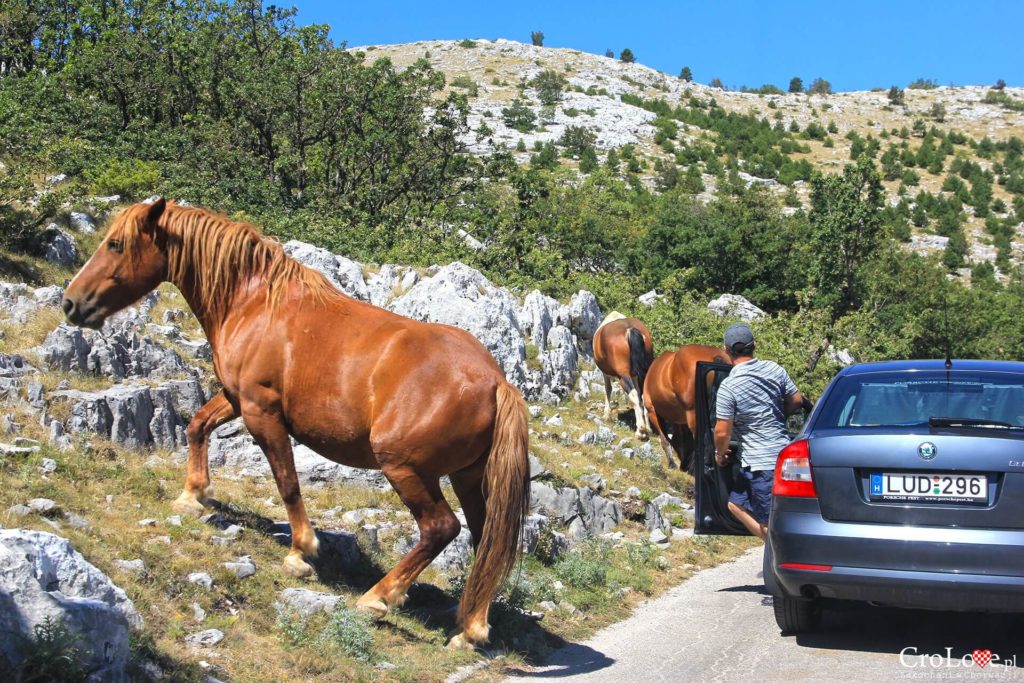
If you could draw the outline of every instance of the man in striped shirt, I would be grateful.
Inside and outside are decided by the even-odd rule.
[[[724,347],[734,366],[730,373],[720,384],[716,400],[715,457],[719,467],[728,465],[732,457],[729,444],[734,433],[739,441],[742,476],[736,479],[728,503],[729,510],[750,532],[763,540],[766,536],[774,471],[778,454],[790,441],[785,419],[800,408],[806,401],[784,368],[773,362],[754,358],[755,343],[752,331],[747,325],[737,324],[729,327],[724,336]]]

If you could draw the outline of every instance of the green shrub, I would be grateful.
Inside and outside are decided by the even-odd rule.
[[[477,48],[477,43],[470,39],[462,39],[458,44],[459,47],[466,48]]]
[[[371,659],[374,639],[370,617],[346,606],[339,604],[333,613],[329,622],[320,634],[318,641],[322,644],[336,647],[350,656],[363,660]]]
[[[509,127],[524,133],[532,131],[536,125],[537,115],[524,101],[517,99],[512,102],[510,106],[502,109],[502,117],[505,124]]]
[[[558,143],[563,147],[569,155],[582,155],[587,149],[592,150],[596,142],[597,138],[596,134],[588,128],[581,126],[567,126]]]
[[[86,172],[86,178],[92,193],[99,195],[121,195],[122,199],[131,200],[143,198],[156,192],[160,183],[160,172],[157,163],[134,159],[125,160],[113,159],[105,166]]]
[[[584,546],[579,552],[572,552],[564,554],[554,566],[555,573],[563,582],[577,589],[586,590],[604,587],[607,581],[608,565],[606,554],[595,550],[591,547]]]
[[[910,89],[922,89],[929,90],[938,87],[936,81],[933,79],[918,78],[906,86]]]
[[[460,76],[453,79],[451,83],[452,87],[458,88],[466,90],[467,94],[472,97],[478,96],[479,92],[479,86],[470,76]]]
[[[545,69],[532,79],[529,83],[530,87],[534,88],[541,103],[547,105],[553,105],[560,101],[567,82],[563,75],[551,69]]]
[[[12,678],[17,681],[62,682],[70,683],[87,680],[87,674],[82,665],[83,653],[77,644],[77,638],[61,623],[55,621],[48,616],[44,622],[34,627],[34,638],[22,648],[22,660]]]

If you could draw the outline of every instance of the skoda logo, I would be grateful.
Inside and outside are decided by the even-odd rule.
[[[933,460],[937,453],[937,449],[935,445],[929,442],[919,444],[918,451],[919,456],[924,460],[928,461]]]

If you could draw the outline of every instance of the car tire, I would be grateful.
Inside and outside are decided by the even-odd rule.
[[[817,600],[775,596],[773,600],[774,615],[778,626],[784,635],[795,635],[815,632],[819,629],[821,621],[821,605]]]

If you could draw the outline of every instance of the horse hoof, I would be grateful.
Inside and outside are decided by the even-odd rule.
[[[648,433],[644,431],[645,432],[637,432],[634,437],[643,442],[649,440],[650,437]]]
[[[172,504],[172,509],[176,514],[196,517],[200,517],[204,512],[204,506],[198,499],[191,494],[183,492]]]
[[[287,575],[294,578],[305,578],[311,576],[314,572],[313,568],[300,557],[296,555],[289,554],[285,559],[282,566],[282,571]]]
[[[475,650],[475,645],[467,639],[463,633],[459,633],[452,638],[446,646],[446,649],[452,650],[473,651]]]
[[[388,605],[381,600],[376,598],[368,598],[364,596],[357,601],[356,608],[357,610],[366,614],[376,620],[382,619],[388,612]]]

